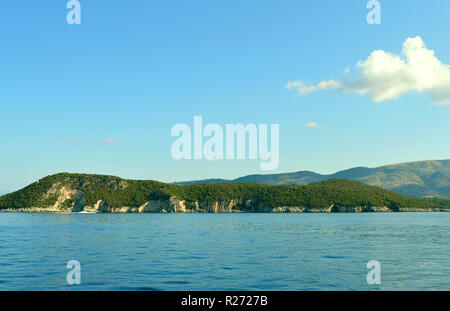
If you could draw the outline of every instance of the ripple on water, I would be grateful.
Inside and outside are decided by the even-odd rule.
[[[115,215],[103,214],[80,217],[70,215],[26,214],[0,214],[1,237],[0,241],[1,289],[35,290],[36,283],[43,290],[66,290],[67,261],[74,259],[81,261],[83,281],[78,290],[246,290],[337,290],[356,289],[369,290],[378,288],[365,285],[367,272],[366,263],[370,260],[379,260],[382,266],[382,283],[379,288],[386,290],[418,290],[427,289],[450,290],[450,263],[448,249],[450,237],[450,213],[404,213],[398,214],[354,214],[334,216],[316,214],[312,215],[292,214],[288,215],[256,214],[230,215],[213,214],[201,215]]]

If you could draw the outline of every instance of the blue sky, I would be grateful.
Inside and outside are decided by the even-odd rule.
[[[60,172],[111,174],[127,178],[154,179],[168,182],[216,177],[231,178],[254,173],[269,173],[305,170],[328,173],[356,166],[375,166],[408,161],[449,158],[450,105],[435,105],[427,92],[406,92],[397,98],[374,103],[370,95],[327,90],[301,95],[285,87],[288,82],[300,80],[313,86],[322,81],[345,78],[344,69],[350,68],[350,77],[354,77],[356,62],[366,60],[376,49],[400,55],[405,39],[419,37],[443,64],[450,64],[450,47],[448,40],[450,3],[446,1],[381,1],[382,21],[380,25],[367,25],[367,1],[267,1],[263,0],[128,1],[82,0],[82,25],[66,24],[66,0],[54,1],[3,1],[0,5],[0,102],[2,114],[0,125],[0,193],[18,189],[44,176]],[[258,160],[223,161],[189,160],[176,161],[171,157],[170,148],[174,138],[170,136],[171,127],[178,123],[192,124],[194,115],[201,115],[205,123],[278,123],[280,127],[280,162],[277,171],[260,172]],[[312,122],[318,124],[319,128],[305,126]]]

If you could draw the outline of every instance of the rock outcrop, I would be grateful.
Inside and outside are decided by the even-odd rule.
[[[73,212],[79,212],[83,210],[85,206],[86,202],[86,197],[85,193],[79,190],[72,189],[66,186],[61,183],[56,183],[51,187],[43,197],[44,201],[53,198],[57,198],[54,204],[47,207],[52,210],[63,210]]]

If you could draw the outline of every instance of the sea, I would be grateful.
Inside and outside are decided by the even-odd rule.
[[[26,291],[49,290],[71,291],[88,290],[134,291],[213,290],[242,291],[385,290],[450,290],[450,213],[405,213],[263,214],[246,213],[240,214],[70,214],[0,213],[0,290],[22,290]]]

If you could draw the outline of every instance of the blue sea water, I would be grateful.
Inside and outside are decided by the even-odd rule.
[[[450,290],[450,213],[418,213],[316,214],[50,214],[0,213],[0,290]],[[66,280],[68,260],[78,260],[81,265],[81,285],[68,285]],[[370,270],[365,266],[369,260],[378,260],[381,265],[381,285],[367,285],[366,276]]]

